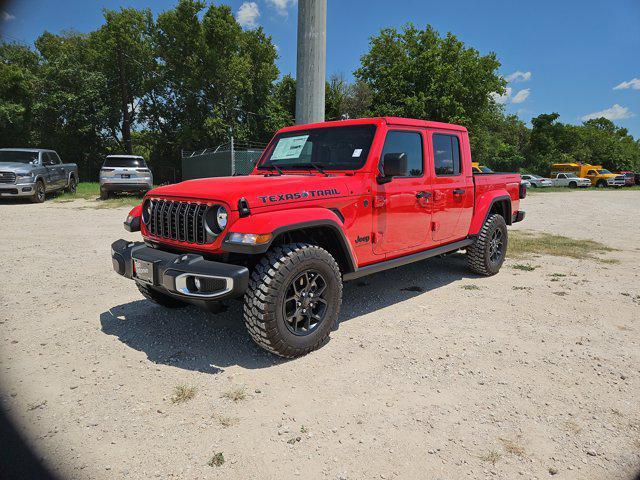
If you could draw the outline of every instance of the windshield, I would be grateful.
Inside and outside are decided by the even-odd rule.
[[[14,162],[28,164],[38,160],[38,152],[16,151],[5,150],[0,152],[0,163],[5,162],[3,163]]]
[[[603,174],[611,174],[611,172],[609,170],[605,169],[600,169],[602,170],[598,170],[598,173],[602,175]]]
[[[116,157],[112,157],[106,159],[102,167],[119,168],[117,167],[140,168],[146,168],[147,166],[144,160],[139,158]]]
[[[334,127],[301,130],[279,134],[274,140],[258,169],[267,169],[271,167],[277,167],[283,169],[307,169],[316,167],[338,170],[356,170],[362,167],[366,162],[376,129],[374,125]]]

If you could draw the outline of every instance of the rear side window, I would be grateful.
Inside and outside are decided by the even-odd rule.
[[[407,157],[407,164],[409,176],[422,176],[423,172],[423,153],[422,138],[421,134],[417,132],[395,131],[389,131],[386,137],[381,159],[387,154],[392,153],[405,153]]]
[[[461,172],[460,149],[458,136],[453,135],[433,134],[433,149],[435,173],[439,176],[455,175],[459,175]]]
[[[107,158],[104,163],[103,167],[117,168],[121,167],[134,168],[146,168],[147,166],[143,159],[132,158],[118,157],[111,158]]]

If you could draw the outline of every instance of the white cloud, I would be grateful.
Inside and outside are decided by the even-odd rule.
[[[288,10],[289,6],[293,6],[297,4],[297,0],[266,0],[266,3],[276,9],[277,13],[282,16],[288,16]]]
[[[584,121],[603,117],[610,120],[619,120],[629,118],[635,115],[626,107],[623,107],[618,104],[614,104],[613,106],[607,109],[601,111],[590,113],[580,118]]]
[[[13,15],[5,11],[0,11],[0,18],[3,22],[7,22],[15,19],[16,17]]]
[[[629,81],[625,81],[614,87],[614,91],[615,90],[629,89],[640,90],[640,78],[633,78],[633,79]]]
[[[530,80],[532,75],[531,71],[523,72],[518,70],[514,72],[506,77],[504,78],[509,82],[525,82]]]
[[[530,89],[522,89],[515,94],[511,102],[511,103],[515,104],[519,104],[522,103],[529,97],[530,93]]]
[[[505,93],[501,95],[496,92],[491,93],[490,96],[495,102],[502,105],[507,103],[510,97],[512,92],[512,88],[510,87],[506,87],[505,89]]]
[[[236,18],[238,22],[242,27],[249,28],[255,28],[257,25],[257,21],[260,15],[259,6],[254,2],[244,2],[239,8],[237,13]]]

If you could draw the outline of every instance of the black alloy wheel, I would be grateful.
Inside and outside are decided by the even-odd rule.
[[[308,335],[314,332],[324,320],[328,309],[328,304],[325,295],[327,291],[327,282],[319,272],[315,270],[306,270],[297,276],[291,283],[287,289],[286,297],[283,303],[283,315],[285,319],[285,323],[290,332],[295,335],[304,336]]]

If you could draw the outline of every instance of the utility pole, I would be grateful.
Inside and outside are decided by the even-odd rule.
[[[125,69],[122,52],[122,46],[120,40],[118,39],[116,44],[118,69],[121,98],[121,109],[123,117],[121,130],[122,134],[122,140],[124,145],[125,153],[132,154],[131,127],[131,121],[128,100],[129,99]]]
[[[324,121],[325,115],[326,52],[326,34],[327,0],[299,0],[298,5],[297,56],[296,91],[296,125]]]

